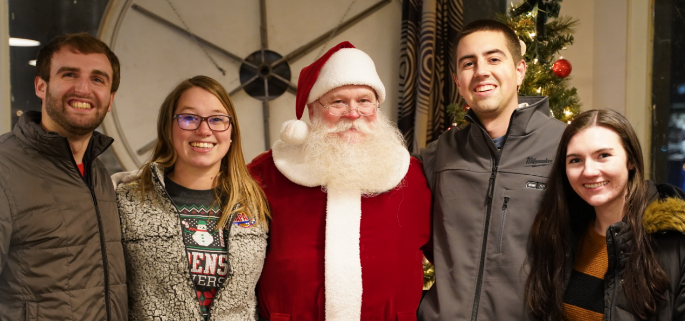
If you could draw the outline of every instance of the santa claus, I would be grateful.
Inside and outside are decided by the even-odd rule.
[[[251,173],[261,185],[269,201],[272,216],[266,259],[257,290],[261,317],[272,321],[293,320],[416,320],[416,312],[422,293],[422,250],[430,240],[430,194],[419,161],[410,156],[396,127],[383,113],[380,107],[387,95],[370,56],[343,41],[300,73],[296,102],[296,119],[283,124],[280,140],[276,142],[271,150],[255,158],[249,166]],[[312,125],[299,121],[306,105]]]

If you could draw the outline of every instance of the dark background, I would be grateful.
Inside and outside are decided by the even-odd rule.
[[[656,0],[654,15],[654,42],[652,84],[652,105],[653,109],[652,118],[652,177],[657,182],[667,182],[685,188],[685,124],[677,119],[685,119],[685,54],[685,0]]]

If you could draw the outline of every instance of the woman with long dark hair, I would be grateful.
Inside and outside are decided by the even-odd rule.
[[[685,320],[685,204],[683,191],[670,185],[657,185],[645,180],[644,166],[641,148],[635,133],[628,121],[620,114],[611,110],[591,110],[581,114],[567,127],[562,136],[545,194],[531,231],[530,273],[526,285],[526,300],[532,317],[537,320]]]
[[[262,269],[266,248],[268,207],[264,193],[248,172],[242,153],[238,119],[233,105],[225,89],[214,79],[204,76],[197,76],[181,82],[166,98],[160,108],[157,125],[158,139],[150,161],[141,167],[139,178],[117,186],[117,198],[122,230],[122,241],[126,261],[129,302],[129,320],[256,320],[255,287]]]

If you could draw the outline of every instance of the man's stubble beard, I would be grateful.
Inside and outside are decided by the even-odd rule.
[[[307,167],[322,183],[323,187],[332,186],[343,189],[352,189],[359,190],[364,194],[371,195],[387,191],[389,182],[396,178],[402,164],[401,157],[406,157],[407,153],[402,135],[393,123],[388,120],[384,115],[379,113],[376,120],[370,124],[362,117],[355,120],[342,119],[335,128],[330,128],[318,118],[313,119],[312,127],[303,145]],[[345,131],[351,127],[358,131]]]
[[[51,95],[48,84],[46,91],[46,111],[51,120],[54,122],[68,133],[75,136],[84,136],[93,132],[103,121],[106,114],[105,108],[102,107],[102,103],[96,98],[89,100],[93,101],[95,110],[94,117],[87,121],[78,121],[69,115],[67,113],[67,105],[65,96],[60,98]]]

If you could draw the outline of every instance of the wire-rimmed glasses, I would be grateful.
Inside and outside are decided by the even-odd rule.
[[[329,114],[336,116],[344,116],[350,113],[353,109],[357,111],[361,116],[370,116],[375,114],[376,110],[380,108],[378,101],[372,102],[369,100],[365,100],[360,102],[359,102],[355,108],[350,107],[347,103],[342,102],[338,101],[332,103],[327,106],[322,103],[318,101],[321,106],[328,110]]]

